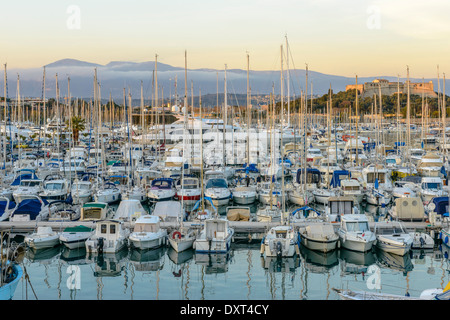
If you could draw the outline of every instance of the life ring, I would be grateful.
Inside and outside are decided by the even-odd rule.
[[[181,239],[181,233],[179,231],[175,231],[174,233],[173,231],[172,238],[175,239]]]

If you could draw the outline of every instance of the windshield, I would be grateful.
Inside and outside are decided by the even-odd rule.
[[[40,185],[40,181],[21,181],[20,185],[23,186],[33,187],[38,186]]]
[[[346,227],[347,231],[356,232],[362,232],[369,231],[368,223],[366,222],[346,222]]]
[[[206,188],[227,188],[227,184],[225,180],[223,179],[209,179],[207,183]]]
[[[430,182],[426,183],[422,183],[422,188],[425,189],[433,189],[440,190],[442,189],[442,185],[441,184],[436,182],[432,183],[433,182]]]
[[[46,185],[46,189],[49,190],[61,190],[63,187],[63,183],[47,183]]]

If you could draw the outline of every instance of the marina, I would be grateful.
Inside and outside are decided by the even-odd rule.
[[[134,99],[130,88],[123,88],[123,100],[118,105],[112,98],[102,99],[102,85],[97,68],[93,68],[93,98],[88,100],[72,98],[68,77],[66,98],[60,96],[60,80],[55,76],[55,99],[45,99],[47,68],[43,67],[42,98],[30,105],[23,102],[18,89],[16,100],[8,97],[7,66],[4,66],[4,98],[1,113],[0,220],[3,299],[17,300],[116,300],[218,300],[231,299],[254,300],[384,300],[405,300],[413,294],[415,299],[437,300],[449,297],[448,256],[450,248],[448,131],[445,87],[434,96],[417,95],[407,69],[406,92],[390,92],[393,84],[382,78],[359,87],[358,78],[342,92],[334,93],[331,86],[327,94],[318,97],[308,92],[309,70],[305,70],[306,87],[299,97],[290,95],[288,38],[280,48],[280,94],[270,93],[266,106],[251,103],[249,59],[247,54],[247,102],[245,108],[237,108],[228,101],[226,64],[224,72],[224,100],[208,106],[203,105],[200,87],[195,103],[193,89],[188,93],[187,51],[184,56],[184,98],[168,102],[158,84],[158,54],[155,58],[150,100],[144,98],[144,85],[141,81],[140,99]],[[434,103],[443,115],[431,117],[429,113]],[[388,116],[382,105],[388,100],[393,113]],[[418,118],[417,101],[421,102],[422,112]],[[375,86],[378,92],[366,97]],[[411,96],[415,99],[413,118]],[[332,99],[345,99],[337,105]]]

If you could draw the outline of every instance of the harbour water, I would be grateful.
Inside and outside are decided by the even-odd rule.
[[[244,300],[250,302],[254,300],[340,300],[339,296],[331,289],[336,288],[373,291],[403,295],[419,296],[424,289],[445,287],[449,280],[449,248],[438,242],[433,250],[414,250],[404,256],[398,256],[375,250],[367,253],[359,253],[340,248],[327,254],[318,253],[301,247],[300,254],[290,258],[274,258],[260,257],[260,243],[236,240],[227,254],[197,254],[192,250],[177,254],[170,246],[154,250],[143,251],[126,249],[114,255],[90,256],[85,249],[69,250],[63,246],[35,251],[29,249],[24,256],[23,265],[29,277],[29,282],[23,277],[12,300],[175,300],[179,301],[200,300]],[[363,212],[375,220],[383,216],[382,208],[365,208]]]

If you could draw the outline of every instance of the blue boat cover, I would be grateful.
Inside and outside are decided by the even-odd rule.
[[[307,168],[306,172],[307,174],[307,183],[319,183],[321,174],[319,170],[315,168]],[[298,169],[297,172],[297,183],[301,184],[302,182],[301,177],[302,173],[303,175],[304,169]]]
[[[330,184],[331,187],[335,188],[341,185],[341,180],[342,176],[346,176],[346,178],[350,178],[350,172],[346,170],[335,170],[333,173],[332,178]]]
[[[442,215],[449,212],[448,208],[449,204],[449,197],[447,196],[443,196],[445,197],[434,197],[431,202],[435,204],[435,209],[433,210],[437,213],[436,214]]]
[[[41,210],[41,202],[37,199],[26,199],[22,201],[21,201],[18,206],[16,210],[13,213],[13,215],[18,214],[29,214],[30,216],[30,220],[35,220],[36,218],[39,214]],[[44,199],[42,199],[42,200],[46,206],[49,203]]]
[[[6,208],[7,205],[7,201],[0,201],[0,216],[2,216],[5,212],[6,209],[12,209],[16,206],[15,202],[11,201],[9,201],[9,202],[8,208]]]

